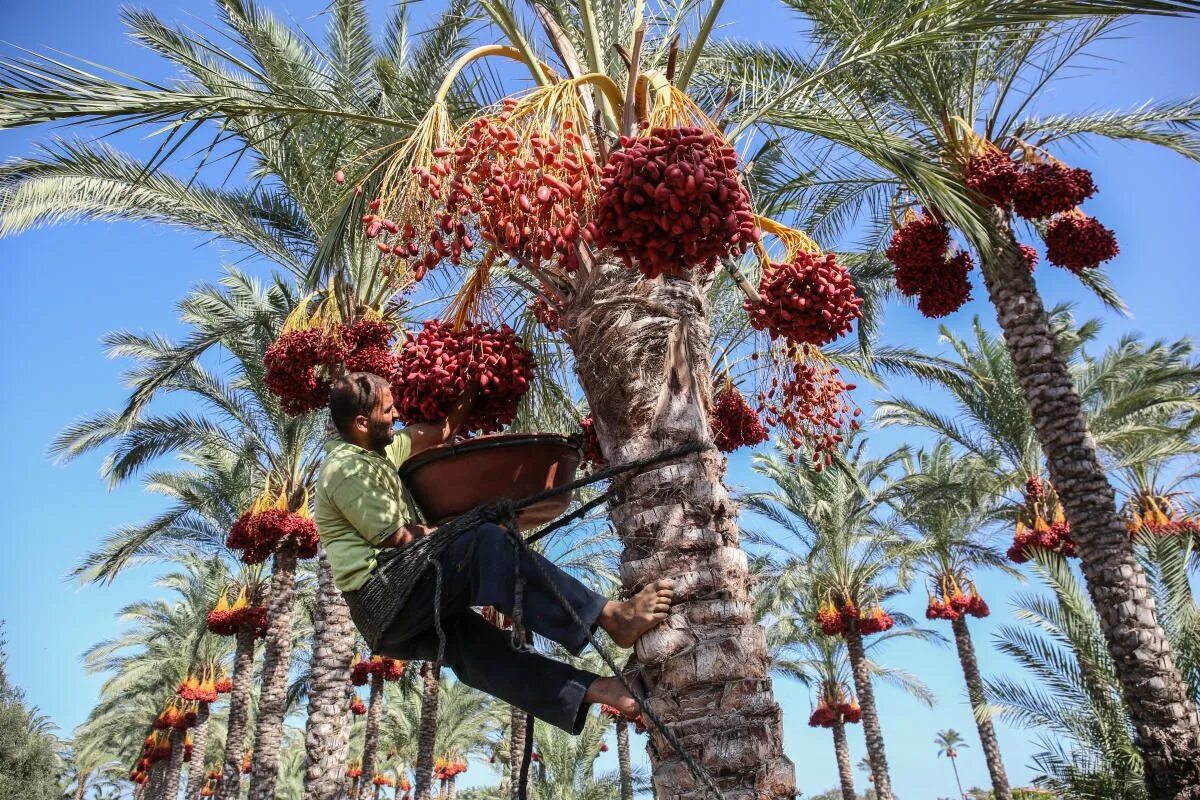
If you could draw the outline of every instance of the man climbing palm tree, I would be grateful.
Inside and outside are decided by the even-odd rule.
[[[493,695],[571,733],[581,732],[590,703],[606,703],[632,717],[638,714],[636,703],[616,678],[603,678],[525,648],[513,649],[507,635],[470,609],[487,604],[510,616],[514,610],[516,570],[524,577],[523,618],[531,629],[577,654],[587,645],[589,631],[601,626],[619,646],[629,647],[666,617],[675,591],[671,580],[654,581],[626,602],[608,601],[530,550],[517,553],[506,530],[495,524],[483,524],[461,535],[408,579],[407,598],[390,619],[379,619],[379,610],[364,599],[372,581],[384,581],[379,568],[413,543],[431,534],[395,472],[412,455],[451,440],[471,410],[473,396],[461,397],[441,423],[411,425],[396,433],[393,427],[399,418],[388,381],[369,373],[349,373],[332,386],[329,412],[339,435],[330,441],[316,492],[316,523],[332,564],[336,584],[346,598],[355,622],[377,654],[405,659],[444,660],[464,683]],[[587,629],[579,628],[555,595],[565,598]]]

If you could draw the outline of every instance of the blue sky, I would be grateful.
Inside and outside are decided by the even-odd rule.
[[[0,561],[0,619],[5,620],[11,678],[67,733],[86,716],[102,679],[84,674],[78,657],[85,648],[118,630],[114,613],[124,604],[156,595],[154,567],[132,571],[111,586],[81,588],[64,577],[81,556],[114,527],[148,518],[164,504],[134,483],[111,490],[98,478],[100,456],[83,458],[65,467],[52,465],[45,452],[51,439],[65,424],[82,415],[117,406],[123,397],[119,363],[105,359],[99,345],[104,333],[121,328],[179,336],[173,305],[195,283],[214,280],[240,254],[184,233],[144,225],[95,223],[54,228],[0,241],[5,276],[0,318],[0,418],[7,422],[7,450],[0,467],[0,497],[5,555]],[[1123,251],[1108,270],[1131,310],[1131,319],[1106,311],[1064,271],[1041,267],[1036,276],[1047,302],[1076,301],[1079,315],[1105,319],[1104,342],[1135,330],[1151,338],[1173,338],[1195,334],[1196,204],[1200,197],[1200,166],[1146,147],[1097,143],[1093,149],[1058,152],[1067,162],[1092,169],[1101,190],[1086,209],[1116,231]],[[1040,111],[1078,111],[1200,94],[1200,21],[1196,20],[1140,20],[1096,50],[1095,69],[1060,82],[1046,95]],[[939,694],[939,706],[928,710],[886,686],[877,689],[897,794],[907,800],[953,795],[950,767],[934,758],[933,735],[939,728],[954,727],[976,741],[956,659],[950,647],[910,645],[880,656],[919,675]],[[1,0],[2,50],[54,48],[147,77],[165,77],[165,64],[127,40],[114,1],[49,0],[33,4]],[[828,733],[807,728],[809,701],[803,689],[782,683],[776,686],[785,710],[787,748],[797,767],[798,785],[809,794],[837,784]],[[799,46],[798,26],[765,0],[729,2],[723,17],[726,35]],[[984,673],[1003,674],[1010,666],[988,646],[994,627],[1011,619],[1006,597],[1017,587],[1010,581],[985,576],[979,586],[993,607],[993,617],[973,625]],[[892,305],[884,329],[884,340],[937,351],[937,327],[906,306]],[[1014,783],[1028,783],[1032,733],[1000,725],[1001,745]],[[213,18],[208,0],[155,1],[147,5],[168,19],[199,26]],[[269,7],[316,30],[323,0],[275,0]],[[0,158],[22,155],[50,131],[0,131]],[[978,744],[962,752],[963,784],[987,784]],[[947,321],[952,328],[964,331],[974,314],[995,328],[991,307],[977,299]],[[745,453],[730,460],[729,482],[736,486],[756,486]],[[890,429],[872,436],[875,453],[919,437]],[[138,137],[123,136],[116,143],[139,154],[153,146]],[[900,602],[904,611],[920,617],[924,595]],[[851,730],[852,760],[864,755],[860,731]],[[374,21],[382,21],[388,3],[371,2]],[[857,398],[869,415],[873,393],[864,389]],[[473,781],[490,780],[481,766],[467,774]],[[429,2],[418,8],[418,18],[437,4]]]

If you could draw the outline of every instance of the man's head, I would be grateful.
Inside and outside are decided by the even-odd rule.
[[[329,405],[331,417],[334,425],[345,440],[369,450],[382,451],[394,438],[394,426],[399,417],[394,405],[389,382],[376,374],[363,372],[351,372],[336,380],[331,388]]]

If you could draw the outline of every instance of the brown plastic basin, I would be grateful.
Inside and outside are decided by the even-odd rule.
[[[581,459],[581,452],[576,443],[561,435],[536,433],[483,436],[457,443],[439,446],[420,453],[404,462],[399,469],[399,475],[430,524],[442,524],[478,506],[503,500],[518,500],[572,482]],[[572,493],[568,492],[524,509],[519,516],[520,528],[532,527],[552,520],[565,513],[572,499]]]

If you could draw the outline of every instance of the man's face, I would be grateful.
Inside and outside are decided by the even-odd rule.
[[[369,449],[376,450],[381,450],[393,441],[395,435],[394,426],[399,419],[399,415],[395,407],[390,388],[385,388],[380,395],[368,419],[366,435],[369,443]]]

